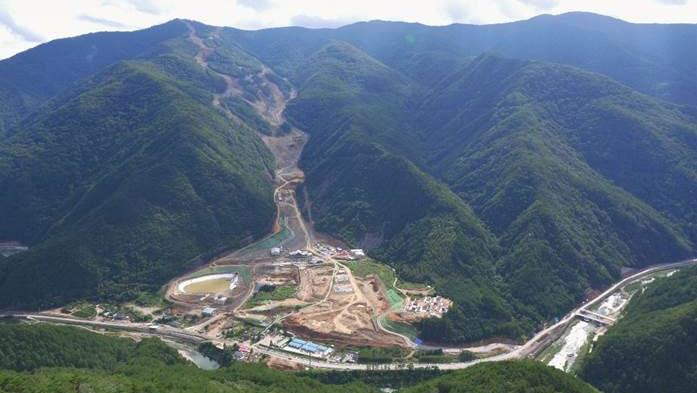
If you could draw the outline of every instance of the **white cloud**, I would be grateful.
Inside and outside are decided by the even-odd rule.
[[[302,14],[293,16],[290,21],[292,26],[299,26],[311,28],[333,28],[343,26],[354,22],[357,20],[348,19],[344,18],[334,19],[326,19],[321,17],[315,16],[311,16]]]
[[[0,25],[1,25],[12,34],[16,36],[20,39],[32,43],[36,42],[40,42],[44,40],[44,38],[23,25],[18,24],[10,13],[5,10],[0,9]]]
[[[128,30],[146,27],[176,18],[194,19],[204,23],[250,29],[296,25],[312,27],[332,27],[361,20],[383,19],[416,22],[433,25],[445,25],[453,23],[498,23],[529,18],[543,12],[555,14],[572,11],[585,11],[603,14],[634,22],[674,22],[697,23],[697,0],[428,0],[182,0],[0,0],[0,58],[4,58],[46,40],[76,35],[98,30]]]
[[[445,8],[445,12],[452,22],[473,22],[470,20],[476,16],[472,15],[467,3],[458,1],[451,1],[446,4]]]
[[[137,11],[151,14],[156,15],[162,12],[162,9],[155,0],[104,0],[103,4],[107,6],[112,5],[118,6],[127,5],[133,7]]]
[[[534,7],[539,10],[548,10],[552,9],[557,6],[558,6],[559,2],[559,0],[520,0],[522,3],[530,5]]]
[[[237,4],[238,4],[244,7],[259,11],[264,11],[270,9],[273,5],[270,0],[237,0]]]
[[[120,22],[104,18],[97,17],[85,14],[78,15],[78,19],[92,23],[99,26],[103,26],[112,28],[119,29],[127,28],[128,26]]]

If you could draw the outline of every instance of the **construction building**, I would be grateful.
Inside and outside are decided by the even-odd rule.
[[[214,299],[214,303],[219,305],[223,305],[227,303],[228,297],[221,295],[217,295]]]
[[[300,250],[294,250],[296,251],[291,251],[289,254],[290,257],[295,258],[304,258],[312,256],[312,253],[308,252],[310,251]]]
[[[442,315],[446,313],[452,304],[451,300],[438,296],[435,297],[427,296],[421,298],[417,298],[410,301],[406,308],[406,311],[421,314],[426,314],[433,317],[442,317]]]
[[[210,317],[214,315],[216,311],[214,308],[210,307],[205,307],[201,312],[202,316],[206,317]]]
[[[310,264],[320,264],[324,262],[324,260],[316,256],[312,256],[310,259]]]
[[[335,276],[335,282],[338,283],[343,283],[349,281],[349,279],[348,275],[344,273],[340,273]]]
[[[289,342],[286,347],[286,349],[290,349],[311,355],[325,358],[329,356],[333,351],[333,349],[322,345],[296,338],[292,338]]]
[[[340,293],[344,294],[353,293],[353,287],[350,285],[334,285],[333,288],[336,293]]]
[[[351,249],[350,252],[355,258],[364,258],[366,255],[363,249]]]

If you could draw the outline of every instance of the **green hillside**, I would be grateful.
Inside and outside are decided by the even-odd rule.
[[[618,170],[626,179],[659,178],[661,173],[679,174],[682,169],[665,167],[657,162],[670,162],[681,148],[660,150],[635,148],[636,153],[624,152],[628,144],[615,139],[622,134],[635,134],[632,141],[662,137],[657,129],[671,130],[666,139],[681,136],[687,138],[697,137],[697,128],[673,110],[605,78],[568,67],[487,56],[482,56],[444,80],[429,93],[421,106],[421,131],[428,144],[430,170],[439,175],[460,196],[472,206],[477,214],[497,236],[505,253],[497,263],[499,272],[509,284],[512,297],[537,320],[558,316],[582,299],[585,288],[604,286],[618,277],[621,266],[640,266],[661,261],[674,261],[689,255],[691,223],[672,218],[669,211],[660,212],[632,193],[628,183],[624,190],[622,181],[593,157],[621,158],[624,169]],[[640,127],[630,119],[646,117],[643,107],[653,107],[652,127]],[[664,186],[644,181],[641,186],[647,194],[660,195]],[[676,207],[692,203],[691,199],[679,202],[680,194],[672,195]],[[611,109],[625,120],[617,123],[606,113]],[[689,190],[697,184],[686,179],[680,187]],[[653,156],[656,165],[648,165],[643,153]],[[681,120],[682,130],[673,126]]]
[[[76,388],[97,393],[118,391],[179,392],[239,392],[246,393],[269,392],[303,392],[374,393],[379,392],[379,388],[357,383],[335,385],[325,384],[288,373],[271,370],[259,365],[238,364],[215,372],[207,372],[184,366],[154,367],[127,367],[124,374],[99,371],[54,369],[45,369],[29,374],[0,371],[0,385],[6,393],[44,392],[47,388],[56,393],[74,392]],[[489,364],[475,367],[466,371],[453,373],[403,390],[416,393],[465,392],[487,392],[526,393],[551,392],[578,393],[592,393],[597,391],[587,384],[561,372],[539,364],[523,362],[519,363]]]
[[[185,361],[180,357],[176,351],[168,347],[158,339],[146,339],[137,343],[129,338],[116,338],[89,332],[83,329],[65,326],[43,325],[31,325],[16,323],[0,322],[0,369],[29,372],[39,369],[50,368],[98,369],[112,372],[126,365],[149,362],[160,363],[164,365],[184,365]]]
[[[521,337],[542,321],[560,316],[582,299],[586,290],[607,285],[618,277],[621,267],[677,260],[690,254],[693,235],[690,221],[631,189],[637,178],[680,179],[679,189],[689,190],[696,185],[689,171],[694,154],[689,143],[697,132],[689,117],[672,107],[632,91],[604,77],[563,66],[486,56],[475,58],[428,90],[351,45],[337,43],[321,48],[293,73],[293,80],[300,85],[300,96],[289,106],[289,117],[312,136],[301,160],[308,179],[306,184],[317,228],[370,249],[374,256],[395,266],[406,279],[433,283],[439,291],[455,300],[456,308],[443,319],[423,322],[420,337],[430,340],[468,341],[494,335]],[[633,149],[653,156],[655,175],[648,172],[646,157],[622,152],[628,145],[615,140],[621,133],[634,133],[645,138],[666,140],[665,150]],[[590,142],[607,150],[601,157],[624,157],[622,177],[609,169],[620,165],[599,163],[600,150],[586,145]],[[645,195],[666,195],[665,184],[641,182]],[[672,208],[690,211],[692,199],[674,193]],[[652,107],[650,125],[631,120],[648,118],[643,109]],[[619,124],[606,114],[608,110],[622,117]]]
[[[0,186],[4,191],[0,197],[0,238],[17,239],[31,245],[32,251],[6,259],[0,267],[0,306],[42,307],[59,305],[76,298],[126,296],[141,290],[154,290],[187,267],[195,257],[224,248],[233,248],[268,231],[274,212],[270,169],[274,160],[252,128],[244,125],[234,126],[210,104],[217,81],[203,72],[186,53],[188,40],[168,52],[151,60],[120,63],[73,88],[21,123],[14,134],[0,148]]]
[[[669,101],[686,105],[697,106],[697,77],[693,71],[697,66],[694,43],[697,38],[697,27],[693,24],[636,24],[605,16],[581,12],[573,12],[560,15],[541,15],[527,20],[489,25],[454,24],[446,26],[431,26],[415,23],[376,21],[356,23],[336,29],[306,29],[295,27],[249,31],[226,29],[226,34],[263,61],[283,73],[332,40],[345,41],[358,48],[427,87],[434,84],[461,65],[465,57],[476,57],[487,53],[510,57],[571,65],[608,76],[644,93]]]
[[[151,56],[166,49],[165,43],[174,38],[183,36],[187,31],[185,25],[178,21],[171,22],[135,32],[106,32],[83,35],[78,37],[55,40],[14,56],[0,63],[0,128],[13,126],[52,97],[63,92],[76,82],[103,70],[107,67],[120,61]]]
[[[533,361],[524,361],[508,362],[485,363],[467,369],[446,375],[405,390],[408,393],[439,393],[443,392],[452,393],[519,393],[536,392],[593,393],[598,391],[587,384],[563,372]]]
[[[663,278],[632,299],[626,310],[624,317],[599,340],[585,361],[580,375],[586,380],[608,393],[635,393],[665,391],[680,393],[693,391],[696,382],[697,358],[694,349],[697,343],[697,268],[693,267],[667,278]]]
[[[335,44],[322,49],[309,58],[312,66],[301,67],[296,79],[301,83],[299,96],[289,108],[289,118],[312,135],[301,160],[308,180],[306,184],[318,230],[335,234],[347,241],[370,248],[376,257],[396,267],[406,280],[434,283],[441,292],[457,301],[457,310],[449,315],[447,327],[438,328],[435,321],[422,329],[424,338],[446,337],[456,342],[496,334],[516,336],[523,332],[500,287],[494,285],[496,274],[492,263],[498,250],[495,240],[466,204],[444,185],[420,169],[410,158],[419,158],[410,153],[418,143],[410,129],[413,123],[405,105],[417,89],[403,77],[369,56],[346,44]]]
[[[695,165],[692,159],[697,148],[697,128],[694,118],[678,107],[666,104],[631,90],[607,78],[573,68],[487,56],[483,56],[441,82],[426,99],[426,112],[419,123],[430,133],[437,133],[440,170],[449,165],[461,165],[457,160],[464,161],[475,152],[460,153],[458,149],[489,147],[494,137],[507,136],[510,131],[500,131],[496,135],[482,133],[501,122],[516,118],[536,125],[570,148],[594,171],[688,228],[688,233],[693,239],[692,219],[695,209],[693,198],[688,197],[697,187]],[[445,118],[445,127],[441,121],[433,125],[433,120]],[[448,176],[463,176],[454,170]],[[454,102],[466,102],[468,105],[453,105]],[[483,194],[479,189],[472,192]]]
[[[354,373],[348,379],[338,375],[334,377],[323,372],[305,373],[311,377],[269,369],[262,364],[234,363],[228,367],[212,371],[204,371],[185,361],[175,351],[156,338],[146,339],[139,342],[97,334],[79,328],[43,325],[0,324],[0,390],[7,393],[88,391],[97,393],[121,391],[150,392],[306,392],[377,393],[382,386],[400,386],[405,382],[421,379],[421,375],[429,375],[419,370],[392,372],[371,372],[362,376]],[[419,382],[412,382],[405,392],[511,392],[520,393],[553,392],[575,393],[596,392],[591,387],[573,377],[538,363],[528,362],[505,362],[482,365]],[[375,385],[361,384],[360,379],[372,380]],[[335,383],[321,382],[335,379]]]
[[[645,26],[589,14],[569,14],[500,25],[432,27],[405,23],[369,22],[333,29],[284,28],[249,32],[179,20],[139,32],[98,34],[51,42],[0,63],[0,101],[5,127],[0,156],[0,238],[28,243],[32,251],[0,260],[0,307],[48,307],[79,298],[126,298],[140,290],[154,290],[207,255],[224,248],[233,248],[267,233],[273,218],[271,156],[257,135],[275,132],[269,102],[291,98],[284,117],[311,136],[299,162],[306,174],[305,189],[316,229],[367,249],[371,256],[396,268],[402,278],[432,285],[456,303],[443,319],[422,321],[419,338],[458,344],[498,335],[521,339],[581,301],[588,290],[601,288],[619,278],[621,269],[677,260],[693,254],[696,242],[697,112],[692,106],[689,52],[678,50],[666,60],[664,45],[682,48],[696,32],[692,26]],[[233,116],[232,122],[211,105],[214,94],[226,91],[224,79],[198,65],[200,48],[189,38],[193,28],[205,43],[209,68],[232,76],[235,93],[218,98]],[[85,49],[102,49],[90,65],[83,64]],[[56,56],[55,72],[41,67]],[[670,104],[631,88],[685,105]]]

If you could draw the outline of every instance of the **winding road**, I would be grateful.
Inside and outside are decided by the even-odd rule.
[[[661,271],[677,269],[697,264],[697,258],[676,262],[648,267],[616,283],[592,300],[569,312],[563,319],[539,332],[522,345],[509,352],[481,359],[465,362],[431,364],[427,363],[414,363],[409,366],[415,368],[431,368],[436,367],[443,370],[450,370],[467,368],[480,363],[510,360],[525,358],[540,351],[557,339],[567,326],[577,317],[580,312],[586,311],[605,299],[613,293],[630,283],[649,275]],[[352,364],[313,360],[311,363],[312,367],[336,370],[395,370],[402,369],[405,365],[393,364]],[[302,365],[309,364],[307,358],[291,354],[268,347],[256,346],[255,349],[264,354]],[[468,350],[466,346],[461,350]]]
[[[648,267],[627,277],[616,283],[592,300],[574,309],[558,322],[538,332],[530,339],[523,344],[506,353],[472,361],[441,364],[416,363],[409,366],[416,368],[428,368],[437,367],[444,370],[460,369],[470,367],[479,363],[524,358],[539,352],[559,337],[569,324],[582,313],[587,313],[597,304],[627,284],[659,271],[675,269],[697,264],[697,258],[678,262]],[[154,335],[189,343],[200,343],[210,339],[185,329],[162,326],[157,328],[144,324],[92,321],[38,313],[14,313],[0,316],[22,318],[40,322],[83,326],[119,330]],[[197,34],[193,26],[189,24],[191,41],[200,49],[195,58],[198,64],[223,78],[226,84],[225,92],[214,95],[212,104],[223,111],[230,120],[238,120],[236,116],[227,109],[221,99],[236,93],[237,84],[230,76],[216,72],[208,67],[207,57],[212,51]],[[405,365],[391,364],[357,364],[329,362],[312,359],[312,367],[339,370],[401,369]],[[278,201],[279,192],[302,179],[302,172],[295,162],[276,170],[276,178],[279,183],[274,192],[274,200]],[[302,365],[308,364],[307,358],[260,345],[255,343],[254,350],[263,354]],[[360,290],[349,268],[334,259],[321,256],[334,265],[334,270],[330,286],[326,296],[317,303],[326,302],[338,270],[345,269],[356,294],[356,298],[349,306],[361,300]],[[305,239],[306,248],[317,255],[321,255],[312,247],[313,239],[311,231],[307,228],[297,204],[296,196],[292,195],[292,206]],[[283,122],[283,110],[286,102],[276,101],[279,97],[274,97],[276,102],[268,103],[264,106],[273,119],[273,123],[277,125]],[[412,346],[416,346],[408,337],[384,328],[378,318],[377,324],[380,329],[403,339]],[[278,225],[281,214],[279,205],[276,221]],[[475,350],[471,347],[461,347],[454,350]],[[283,176],[284,172],[295,173],[287,178]],[[269,71],[264,68],[262,74]],[[444,346],[442,349],[453,350]],[[281,321],[284,316],[274,322]]]

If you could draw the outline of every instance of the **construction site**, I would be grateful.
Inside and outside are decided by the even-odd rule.
[[[284,243],[273,246],[285,251],[272,253],[270,248],[262,252],[255,251],[244,255],[254,257],[246,260],[247,265],[241,265],[241,258],[235,259],[236,265],[224,265],[220,259],[210,266],[174,281],[169,287],[167,296],[180,307],[209,319],[212,324],[219,323],[223,315],[237,321],[259,326],[275,326],[303,338],[341,345],[366,346],[397,346],[408,347],[413,344],[408,340],[383,328],[377,321],[379,317],[405,310],[395,310],[387,293],[386,286],[376,274],[357,278],[351,270],[340,262],[307,250],[288,251]],[[205,320],[196,326],[203,332],[219,330],[205,324]],[[405,304],[404,298],[399,301]]]
[[[320,242],[298,208],[296,189],[302,184],[303,174],[297,167],[297,160],[306,138],[298,129],[286,135],[264,139],[277,158],[277,187],[273,196],[278,210],[272,234],[244,248],[214,260],[205,267],[170,283],[166,297],[182,309],[202,317],[203,321],[194,326],[198,332],[212,332],[219,337],[225,335],[224,320],[232,320],[226,325],[247,326],[259,340],[272,329],[279,329],[302,338],[341,346],[410,347],[414,344],[408,336],[388,330],[380,321],[394,320],[410,323],[429,317],[440,317],[450,305],[445,299],[425,297],[418,295],[431,293],[431,289],[424,287],[410,292],[398,291],[393,282],[384,282],[379,272],[389,268],[367,258],[364,249],[348,249],[340,241],[323,236]],[[356,276],[351,269],[365,270],[362,265],[380,268]],[[424,309],[406,310],[405,304],[424,303]]]
[[[316,236],[299,209],[297,191],[304,180],[304,174],[297,165],[308,136],[300,130],[293,128],[285,133],[277,131],[261,137],[276,159],[274,201],[277,207],[277,215],[270,235],[241,249],[213,260],[203,268],[172,281],[167,288],[166,297],[178,307],[180,313],[200,315],[202,320],[190,329],[220,337],[226,335],[225,326],[236,326],[233,335],[240,335],[245,327],[250,333],[245,335],[261,339],[272,330],[281,330],[304,339],[320,341],[327,344],[388,347],[393,346],[408,347],[414,345],[406,336],[385,329],[378,321],[395,312],[395,303],[402,307],[408,295],[398,293],[376,274],[358,277],[344,264],[359,263],[367,258],[364,249],[350,249],[337,240],[324,236]],[[268,118],[281,125],[284,102],[265,102],[266,113],[278,113],[276,117]],[[264,98],[282,100],[282,94]]]
[[[203,69],[224,83],[224,90],[212,94],[211,104],[236,125],[242,122],[225,104],[232,96],[247,102],[269,126],[260,137],[274,157],[275,167],[266,168],[275,188],[272,197],[276,207],[276,217],[269,225],[269,234],[260,239],[249,238],[242,248],[209,259],[197,258],[198,265],[167,284],[161,293],[144,293],[146,298],[119,304],[95,304],[84,302],[34,314],[18,314],[13,316],[50,323],[79,325],[94,329],[112,329],[134,338],[150,335],[192,345],[208,342],[220,348],[236,346],[235,358],[251,361],[265,360],[272,366],[299,369],[316,362],[326,369],[359,370],[402,368],[404,363],[392,359],[407,360],[416,367],[431,368],[436,364],[414,356],[419,351],[439,350],[450,357],[449,368],[463,368],[481,361],[516,359],[536,355],[554,367],[570,370],[591,336],[613,324],[630,297],[624,289],[636,284],[627,280],[654,280],[647,277],[656,267],[640,271],[610,287],[550,326],[545,326],[524,344],[492,343],[467,348],[442,348],[420,342],[415,324],[427,318],[442,318],[454,304],[451,300],[438,295],[430,285],[401,282],[394,269],[368,257],[365,249],[351,247],[328,235],[315,233],[312,226],[312,201],[303,193],[304,215],[297,201],[305,179],[298,162],[309,137],[306,133],[286,122],[283,113],[287,103],[297,95],[293,88],[280,89],[269,75],[272,71],[264,67],[249,79],[248,90],[242,91],[239,79],[208,67],[208,57],[213,51],[209,44],[219,31],[207,32],[201,37],[193,24],[186,22],[190,32],[190,41],[198,49],[194,59]],[[0,241],[0,255],[9,255],[26,251],[27,247],[16,241]],[[475,353],[477,358],[455,362],[455,356],[465,352]],[[361,364],[360,356],[377,349],[381,353],[366,357],[371,364]],[[697,259],[672,264],[675,269],[697,263]],[[391,351],[398,355],[386,357]]]
[[[299,211],[298,192],[304,181],[304,172],[297,166],[308,137],[306,133],[286,123],[283,114],[287,101],[295,97],[295,91],[281,91],[268,76],[269,69],[263,69],[254,77],[265,85],[267,94],[247,94],[232,76],[210,70],[227,82],[225,91],[214,95],[212,104],[234,122],[240,121],[225,105],[227,97],[235,96],[247,101],[271,127],[269,134],[259,135],[275,158],[273,200],[276,206],[276,216],[269,235],[254,241],[242,248],[214,258],[167,284],[164,290],[166,306],[158,310],[139,309],[156,326],[173,328],[217,342],[236,343],[248,349],[277,335],[289,338],[284,346],[291,350],[327,354],[342,347],[414,347],[411,337],[388,329],[384,322],[399,318],[411,295],[395,288],[396,276],[382,276],[388,267],[370,260],[371,272],[360,267],[369,260],[364,249],[347,247],[342,242],[325,235],[315,235],[311,223],[311,201],[303,200],[308,219]],[[195,59],[201,67],[208,69],[207,57],[211,50],[191,25],[191,40],[200,50]],[[423,317],[434,317],[433,313],[412,313],[411,322]],[[110,322],[112,317],[98,312],[98,317]],[[134,313],[131,321],[140,316]]]
[[[342,346],[410,347],[414,345],[409,338],[385,328],[378,320],[396,320],[413,322],[425,318],[442,316],[450,305],[449,301],[441,297],[433,298],[398,292],[391,282],[383,282],[377,272],[355,275],[351,269],[362,266],[385,266],[368,260],[363,250],[342,248],[337,240],[332,240],[334,246],[321,242],[316,242],[311,228],[307,226],[297,207],[295,191],[298,181],[280,177],[275,199],[278,207],[276,231],[258,242],[215,260],[204,268],[173,281],[168,287],[167,298],[178,306],[202,317],[202,321],[195,326],[199,332],[214,332],[218,336],[224,336],[223,320],[230,319],[229,325],[247,326],[265,333],[273,327],[303,338]],[[415,304],[423,305],[413,310],[404,307]],[[423,293],[429,293],[427,288],[422,288]]]
[[[355,278],[348,269],[339,264],[335,268],[318,272],[309,273],[309,278],[318,273],[315,277],[317,285],[305,293],[312,293],[314,299],[320,300],[283,319],[284,328],[299,335],[332,342],[362,346],[368,345],[377,346],[410,346],[403,338],[382,329],[376,322],[377,317],[390,311],[390,304],[382,290],[383,286],[377,277],[362,279]]]

